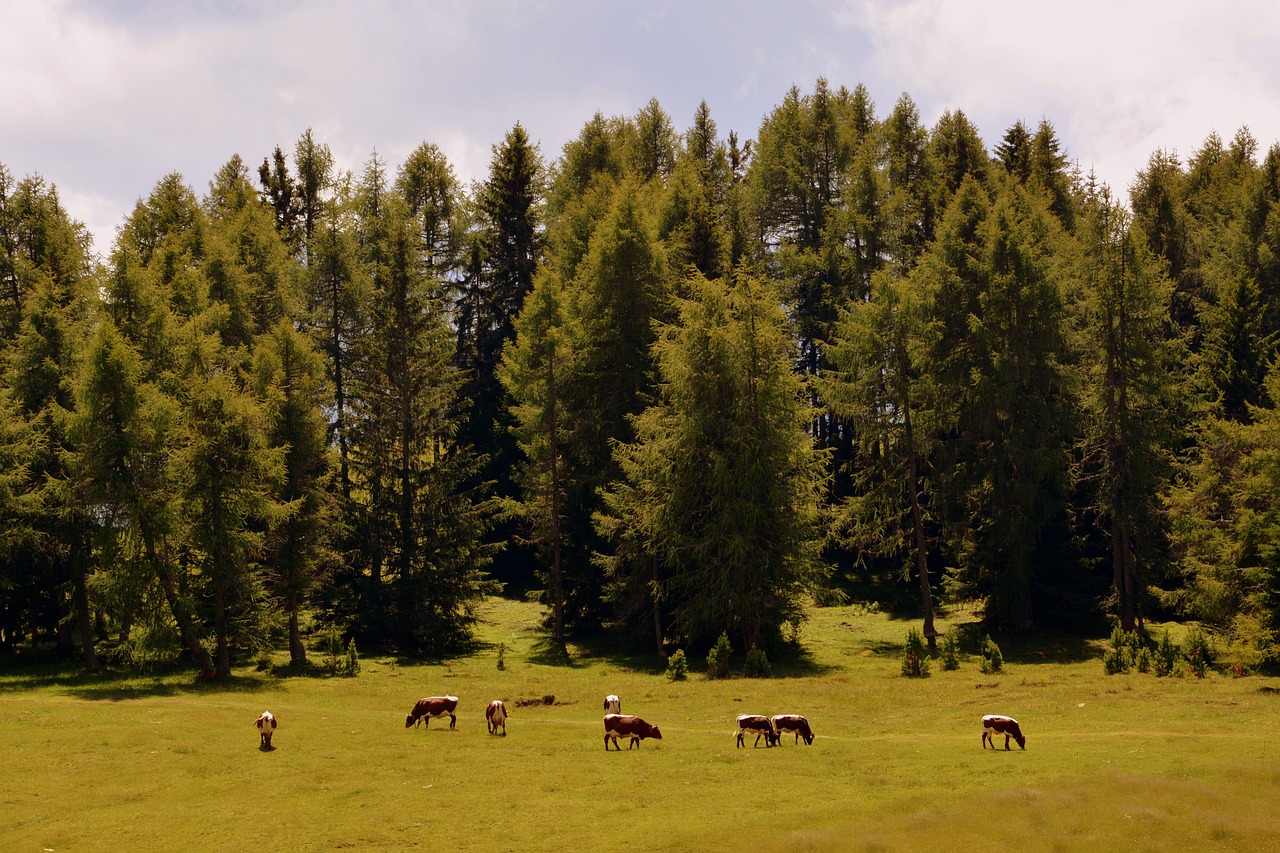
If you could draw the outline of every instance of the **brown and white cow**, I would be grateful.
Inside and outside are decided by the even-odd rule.
[[[501,727],[503,736],[506,736],[505,721],[508,715],[503,700],[491,700],[486,707],[486,717],[488,730],[490,734],[498,734],[499,727]]]
[[[630,737],[629,750],[633,747],[638,747],[642,739],[646,738],[663,739],[658,727],[650,724],[638,717],[618,714],[605,714],[604,719],[604,744],[607,752],[611,739],[615,748],[620,751],[618,737]]]
[[[795,737],[794,743],[798,744],[802,737],[807,745],[811,745],[815,736],[807,720],[804,716],[793,714],[774,715],[772,720],[779,742],[782,734],[787,733],[793,733]]]
[[[758,747],[759,741],[762,736],[766,739],[766,747],[771,747],[778,742],[779,736],[770,719],[762,715],[739,715],[736,719],[737,726],[736,739],[736,747],[744,747],[744,737],[748,734],[756,734],[754,746]]]
[[[982,719],[983,730],[982,735],[983,749],[989,741],[992,749],[996,749],[994,737],[998,734],[1003,734],[1005,738],[1005,746],[1006,750],[1010,749],[1009,744],[1010,737],[1019,744],[1020,748],[1025,750],[1026,739],[1022,733],[1017,721],[1007,716],[1001,715],[984,715]]]
[[[456,725],[456,709],[459,697],[453,696],[423,698],[417,701],[406,719],[406,728],[413,727],[422,722],[425,728],[429,727],[429,718],[441,718],[447,715],[450,719],[450,729],[454,729]]]
[[[621,714],[621,707],[620,698],[614,694],[609,694],[604,698],[603,708],[606,713],[611,714]]]
[[[257,719],[255,724],[260,733],[260,749],[269,750],[273,749],[271,742],[274,731],[278,724],[277,718],[270,711],[264,711]]]

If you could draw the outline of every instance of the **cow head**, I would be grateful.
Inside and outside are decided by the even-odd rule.
[[[415,717],[411,714],[406,717],[406,728],[412,727],[415,722]]]
[[[1013,738],[1018,744],[1021,749],[1025,750],[1026,737],[1020,733],[1013,734]]]

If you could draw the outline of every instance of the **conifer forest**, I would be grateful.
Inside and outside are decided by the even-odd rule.
[[[643,655],[709,648],[724,631],[739,650],[791,644],[809,606],[868,600],[909,616],[932,641],[934,610],[969,601],[993,630],[1101,633],[1154,620],[1193,619],[1247,646],[1260,667],[1280,661],[1280,144],[1264,150],[1245,127],[1226,140],[1213,132],[1185,159],[1157,149],[1125,187],[1105,187],[1071,160],[1048,119],[984,140],[960,109],[926,127],[908,94],[887,106],[819,78],[809,92],[793,86],[750,137],[718,128],[709,106],[672,118],[655,99],[631,117],[592,116],[560,152],[544,152],[518,122],[493,147],[487,175],[467,186],[430,141],[396,164],[375,153],[347,172],[312,130],[271,150],[232,155],[203,189],[172,173],[144,189],[109,246],[95,246],[43,177],[0,170],[0,654],[47,646],[97,669],[183,662],[205,678],[224,677],[268,647],[305,663],[310,633],[322,630],[406,656],[443,657],[468,646],[479,602],[497,593],[537,598],[552,643],[602,634]]]

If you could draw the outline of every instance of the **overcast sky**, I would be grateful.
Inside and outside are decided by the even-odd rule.
[[[125,214],[165,175],[176,170],[202,196],[214,172],[237,152],[253,168],[278,144],[288,153],[306,127],[331,148],[342,167],[358,170],[375,148],[394,167],[422,141],[440,145],[463,180],[485,177],[493,145],[519,121],[551,162],[594,114],[632,115],[656,96],[679,130],[687,129],[699,101],[706,100],[722,134],[750,138],[794,83],[808,93],[821,75],[834,87],[865,83],[882,117],[906,91],[929,128],[946,109],[964,110],[991,149],[1013,122],[1052,121],[1071,159],[1096,172],[1121,196],[1155,149],[1173,151],[1185,159],[1215,130],[1227,140],[1248,124],[1263,151],[1280,140],[1280,3],[1258,0],[1039,3],[1034,0],[649,0],[642,2],[571,0],[350,0],[133,0],[0,0],[0,160],[17,179],[36,173],[57,186],[70,215],[88,225],[104,254]]]

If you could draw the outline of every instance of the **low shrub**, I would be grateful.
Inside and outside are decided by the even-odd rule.
[[[1204,678],[1212,664],[1213,653],[1207,637],[1200,628],[1193,628],[1187,633],[1185,648],[1185,654],[1189,668],[1196,677]]]
[[[668,658],[666,672],[666,677],[672,681],[683,681],[687,679],[688,673],[688,668],[687,659],[684,650],[681,649],[676,651]]]
[[[980,671],[987,674],[1003,672],[1003,657],[1000,648],[988,634],[984,641],[981,652],[983,660],[980,666]]]
[[[960,668],[957,637],[954,630],[948,630],[943,638],[942,651],[942,667],[944,671],[954,671]]]
[[[715,645],[709,652],[707,658],[707,673],[710,678],[717,679],[728,677],[730,669],[730,659],[732,652],[731,645],[726,632],[722,632]]]
[[[771,666],[763,649],[755,646],[748,650],[743,667],[743,674],[748,677],[759,678],[768,678],[771,673]]]
[[[927,658],[924,641],[919,631],[914,628],[910,628],[907,635],[904,658],[901,669],[902,677],[919,678],[925,678],[930,676],[930,666]]]
[[[1179,658],[1179,649],[1172,641],[1169,631],[1166,629],[1161,640],[1156,646],[1154,656],[1154,672],[1157,677],[1166,677],[1174,674],[1175,667]]]

